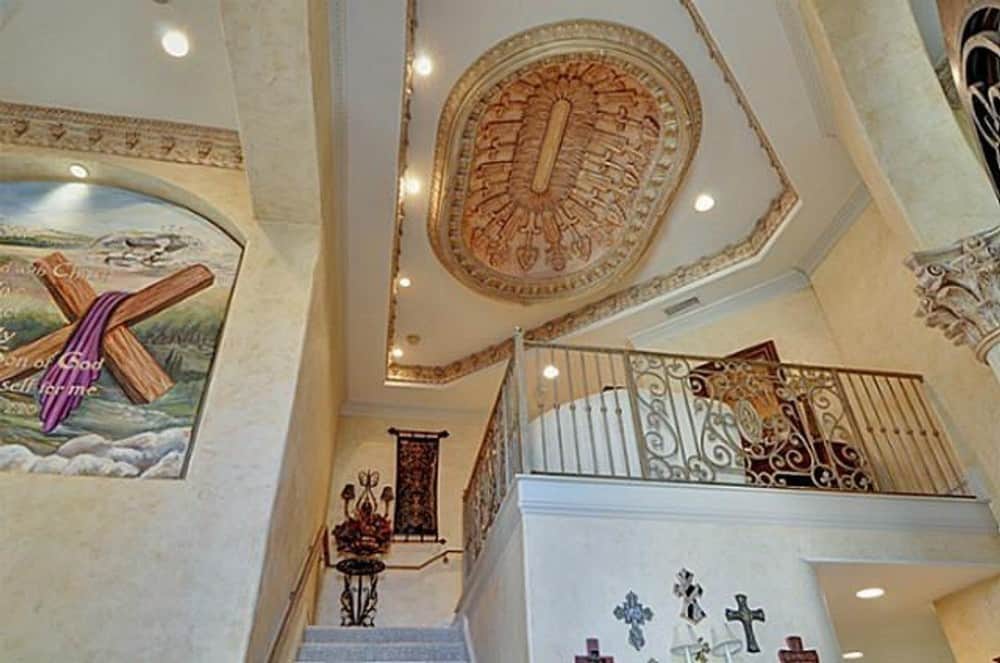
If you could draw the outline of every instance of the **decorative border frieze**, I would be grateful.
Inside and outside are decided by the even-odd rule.
[[[711,59],[715,62],[757,138],[783,188],[771,202],[767,210],[756,222],[748,236],[716,253],[624,289],[525,331],[525,340],[543,342],[553,340],[589,326],[599,321],[665,296],[678,289],[757,257],[775,236],[798,205],[800,197],[738,82],[692,0],[677,0],[689,15],[697,33],[705,43]],[[510,358],[513,350],[513,341],[505,340],[444,365],[400,365],[388,359],[386,377],[389,382],[400,383],[445,384]],[[405,217],[401,197],[399,197],[392,261],[392,279],[386,357],[394,344],[397,308],[395,285],[399,262],[399,239]],[[409,121],[410,71],[413,38],[412,33],[416,26],[414,0],[408,0],[407,75],[404,91],[400,163],[400,173],[404,172],[406,136]]]
[[[905,263],[915,273],[920,301],[917,315],[924,318],[929,326],[942,329],[946,337],[958,345],[966,345],[973,349],[978,359],[985,362],[988,352],[1000,342],[1000,225],[991,229],[964,239],[945,249],[916,252]]]
[[[12,103],[0,101],[0,143],[28,146],[100,153],[163,161],[237,169],[243,168],[242,149],[238,133],[231,130],[165,121],[93,113],[57,108]]]

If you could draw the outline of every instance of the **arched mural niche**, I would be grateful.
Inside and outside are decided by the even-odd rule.
[[[0,467],[1,471],[117,477],[180,478],[185,475],[196,435],[196,429],[243,252],[242,245],[209,220],[177,204],[121,188],[90,183],[35,180],[0,182]]]

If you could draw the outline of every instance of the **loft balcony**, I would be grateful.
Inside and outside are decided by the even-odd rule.
[[[952,445],[918,374],[775,362],[766,344],[741,357],[712,357],[528,342],[517,336],[514,356],[507,366],[464,497],[465,571],[471,572],[499,510],[519,474],[657,482],[709,484],[775,489],[962,498],[971,496]]]

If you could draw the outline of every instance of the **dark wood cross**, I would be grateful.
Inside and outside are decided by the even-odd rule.
[[[820,659],[816,650],[804,650],[801,637],[797,636],[790,636],[786,638],[788,649],[779,651],[778,655],[780,663],[820,663]]]
[[[582,656],[575,656],[575,663],[614,663],[614,658],[610,656],[604,656],[600,654],[598,638],[588,638],[586,644],[587,654]]]
[[[734,596],[737,603],[737,610],[726,609],[725,614],[726,621],[736,621],[741,623],[744,630],[747,646],[748,653],[758,653],[761,651],[753,629],[753,621],[765,622],[766,617],[763,609],[755,609],[751,610],[748,605],[748,600],[746,595],[742,594],[738,594]]]
[[[129,328],[211,286],[215,280],[212,272],[202,265],[194,265],[183,269],[132,294],[116,308],[109,321],[102,343],[103,353],[110,371],[129,399],[135,403],[150,403],[166,393],[174,383]],[[36,273],[68,321],[68,325],[5,354],[0,359],[0,382],[19,380],[45,368],[50,360],[60,352],[72,334],[79,320],[98,296],[93,288],[61,253],[56,252],[34,262]]]

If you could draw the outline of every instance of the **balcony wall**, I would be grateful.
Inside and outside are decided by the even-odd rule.
[[[672,593],[673,577],[682,567],[692,570],[705,592],[702,604],[709,616],[697,629],[707,639],[709,625],[717,624],[737,593],[748,594],[752,608],[764,607],[768,621],[756,627],[763,657],[773,661],[786,636],[799,635],[827,661],[841,657],[811,562],[832,561],[972,564],[1000,568],[1000,539],[995,521],[984,501],[823,493],[753,488],[533,476],[518,479],[471,574],[461,610],[468,617],[478,663],[507,663],[512,659],[494,645],[499,632],[529,653],[523,660],[533,663],[573,660],[589,637],[598,637],[603,651],[619,660],[671,660],[668,650],[682,604]],[[645,630],[646,646],[638,653],[628,644],[627,629],[612,613],[630,589],[655,612]],[[523,567],[524,610],[499,602],[498,588],[506,588],[505,601],[511,601],[522,586]]]

